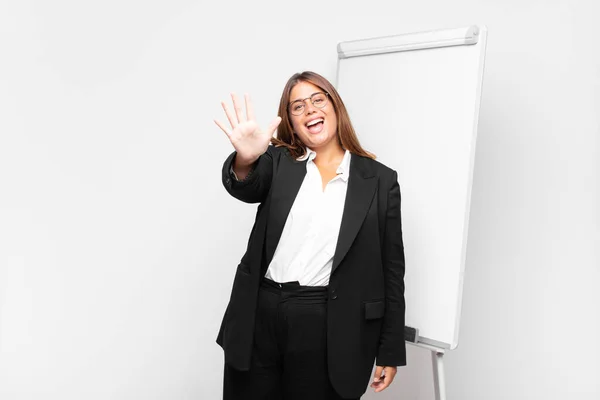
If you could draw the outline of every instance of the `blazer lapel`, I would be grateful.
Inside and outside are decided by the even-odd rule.
[[[299,161],[295,160],[287,154],[282,154],[279,167],[273,179],[272,186],[272,192],[266,236],[266,267],[270,264],[282,233],[286,220],[306,174],[306,165],[307,161]]]
[[[375,194],[377,183],[377,179],[373,179],[374,175],[363,158],[352,154],[346,199],[340,229],[340,231],[333,260],[332,270],[331,275],[341,262],[350,248],[365,218]]]

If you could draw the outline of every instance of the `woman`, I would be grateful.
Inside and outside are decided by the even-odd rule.
[[[237,269],[230,299],[217,340],[225,352],[224,399],[279,399],[283,400],[358,399],[366,390],[374,361],[376,365],[372,386],[377,392],[387,388],[394,378],[397,367],[407,364],[403,335],[405,306],[404,297],[404,259],[400,211],[400,192],[396,172],[378,162],[360,146],[341,98],[329,81],[312,71],[292,75],[284,88],[279,107],[279,116],[263,131],[257,126],[249,97],[245,96],[246,116],[239,98],[232,94],[233,110],[222,103],[230,128],[220,121],[214,121],[227,135],[236,150],[225,161],[222,174],[224,186],[232,196],[249,203],[260,203],[246,251]]]

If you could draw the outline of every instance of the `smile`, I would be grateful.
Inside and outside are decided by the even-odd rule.
[[[324,118],[317,118],[306,123],[306,126],[309,132],[313,134],[317,134],[323,131]]]

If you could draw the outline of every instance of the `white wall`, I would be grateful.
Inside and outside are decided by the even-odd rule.
[[[600,281],[599,235],[600,57],[596,19],[600,9],[596,0],[411,2],[383,1],[357,2],[216,2],[116,0],[97,2],[58,1],[0,2],[0,396],[3,400],[48,399],[218,399],[221,392],[222,355],[214,340],[229,293],[233,271],[244,249],[256,208],[231,200],[220,185],[220,166],[232,147],[211,120],[222,117],[218,103],[232,91],[252,93],[260,123],[272,119],[284,83],[293,72],[311,68],[334,80],[338,41],[480,23],[489,26],[488,47],[474,183],[460,348],[447,355],[448,399],[599,399]],[[368,394],[365,399],[433,399],[429,353],[410,347],[409,367],[402,369],[394,387],[380,395]]]

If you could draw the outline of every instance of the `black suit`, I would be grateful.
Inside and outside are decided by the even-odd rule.
[[[403,335],[405,317],[404,276],[405,271],[400,212],[400,192],[396,172],[376,161],[352,154],[346,199],[328,290],[327,335],[327,352],[330,381],[337,392],[344,397],[360,397],[368,385],[374,360],[381,366],[401,366],[406,364],[406,353]],[[306,173],[306,161],[301,162],[293,159],[286,149],[269,146],[267,152],[260,157],[251,176],[241,183],[231,178],[230,171],[235,152],[225,161],[222,174],[224,186],[232,196],[247,203],[260,203],[246,251],[237,269],[229,302],[217,341],[224,348],[226,364],[240,370],[248,370],[250,363],[257,298],[260,283],[272,259],[288,215]]]

